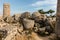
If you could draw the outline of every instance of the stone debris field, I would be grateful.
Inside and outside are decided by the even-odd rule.
[[[41,14],[39,12],[35,12],[33,14],[30,14],[29,12],[26,12],[21,14],[16,14],[12,16],[4,17],[4,18],[0,19],[0,40],[49,40],[52,36],[56,36],[54,35],[55,22],[57,21],[55,19],[56,19],[56,17],[54,17],[52,20],[51,18],[47,18],[47,16],[43,14]],[[51,36],[52,33],[52,36]],[[53,24],[53,25],[52,25]],[[51,37],[50,36],[51,36]]]

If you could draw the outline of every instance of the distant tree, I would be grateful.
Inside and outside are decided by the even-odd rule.
[[[55,11],[50,9],[50,11],[49,9],[46,13],[50,14],[51,18],[52,16],[52,15]]]
[[[37,11],[41,14],[50,14],[50,17],[53,17],[53,15],[52,15],[55,11],[51,9],[47,11],[45,11],[42,9],[41,9]]]
[[[38,10],[38,12],[42,14],[46,14],[46,12],[42,9]]]

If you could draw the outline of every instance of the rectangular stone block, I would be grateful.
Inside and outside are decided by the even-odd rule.
[[[57,11],[56,22],[55,33],[58,34],[56,35],[60,37],[60,0],[58,0],[57,5]]]

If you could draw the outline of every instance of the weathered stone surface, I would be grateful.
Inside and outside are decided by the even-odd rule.
[[[40,28],[40,24],[39,23],[35,23],[34,26],[35,27]]]
[[[23,24],[26,29],[29,29],[34,27],[34,20],[24,19],[23,20]]]
[[[43,20],[47,19],[47,16],[43,14],[41,14],[41,18],[43,18]]]
[[[43,28],[39,28],[40,33],[41,32],[45,32],[45,28],[46,29],[44,26]]]
[[[41,14],[39,12],[35,12],[32,14],[32,18],[36,21],[34,22],[39,22],[39,21],[41,18]]]
[[[13,14],[14,21],[19,22],[21,15],[22,14],[15,14],[14,16]]]
[[[35,18],[41,15],[40,14],[39,12],[34,12],[32,15],[33,18]]]
[[[57,9],[57,19],[56,23],[55,32],[59,37],[60,35],[60,0],[58,0]]]
[[[38,27],[34,27],[33,30],[34,32],[38,32]]]
[[[0,30],[6,30],[7,31],[7,34],[5,38],[3,38],[3,40],[37,40],[38,39],[38,40],[43,40],[39,38],[37,34],[35,34],[34,32],[31,32],[30,34],[29,30],[26,31],[26,30],[23,31],[23,28],[22,25],[20,27],[16,25],[12,25],[12,24],[6,25],[6,27],[0,27]],[[0,33],[1,34],[1,33]],[[34,34],[34,35],[33,35]],[[1,35],[0,36],[1,36]]]
[[[15,34],[17,35],[15,35],[11,38],[11,35],[10,38],[12,39],[9,40],[43,40],[43,39],[38,37],[36,33],[32,32],[32,34],[28,35],[24,34],[22,35],[18,33]],[[8,39],[7,38],[7,40],[8,40]]]
[[[4,21],[8,23],[12,23],[14,21],[13,17],[9,16],[7,17],[6,18],[5,16]]]
[[[37,22],[39,22],[41,20],[41,16],[39,16],[33,19]]]
[[[32,14],[32,18],[37,22],[38,22],[43,19],[44,20],[47,18],[46,15],[38,13],[40,12],[35,12]]]
[[[23,30],[23,25],[20,25],[17,30],[21,33]]]
[[[31,17],[30,12],[24,12],[21,16],[21,18],[30,18]]]
[[[5,24],[4,23],[0,25],[3,25],[4,24],[5,26],[4,27],[0,27],[0,30],[2,30],[2,31],[0,31],[0,34],[1,34],[1,32],[2,32],[2,35],[0,35],[1,36],[3,35],[4,37],[0,37],[3,38],[3,40],[13,40],[14,38],[13,38],[16,34],[18,35],[17,33],[22,33],[23,30],[23,26],[21,25],[19,26],[19,24],[8,24],[8,23],[5,23]],[[5,29],[8,32],[5,34],[4,32]],[[7,35],[6,34],[7,34]],[[5,36],[6,35],[6,36]],[[15,39],[16,40],[16,39]]]
[[[5,38],[7,35],[7,31],[5,30],[0,30],[0,37]]]

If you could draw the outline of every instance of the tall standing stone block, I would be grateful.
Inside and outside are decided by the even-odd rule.
[[[57,13],[56,24],[55,31],[58,37],[59,36],[60,38],[60,0],[58,0],[57,5]]]
[[[11,16],[10,15],[10,5],[8,3],[4,3],[3,6],[3,17]]]

